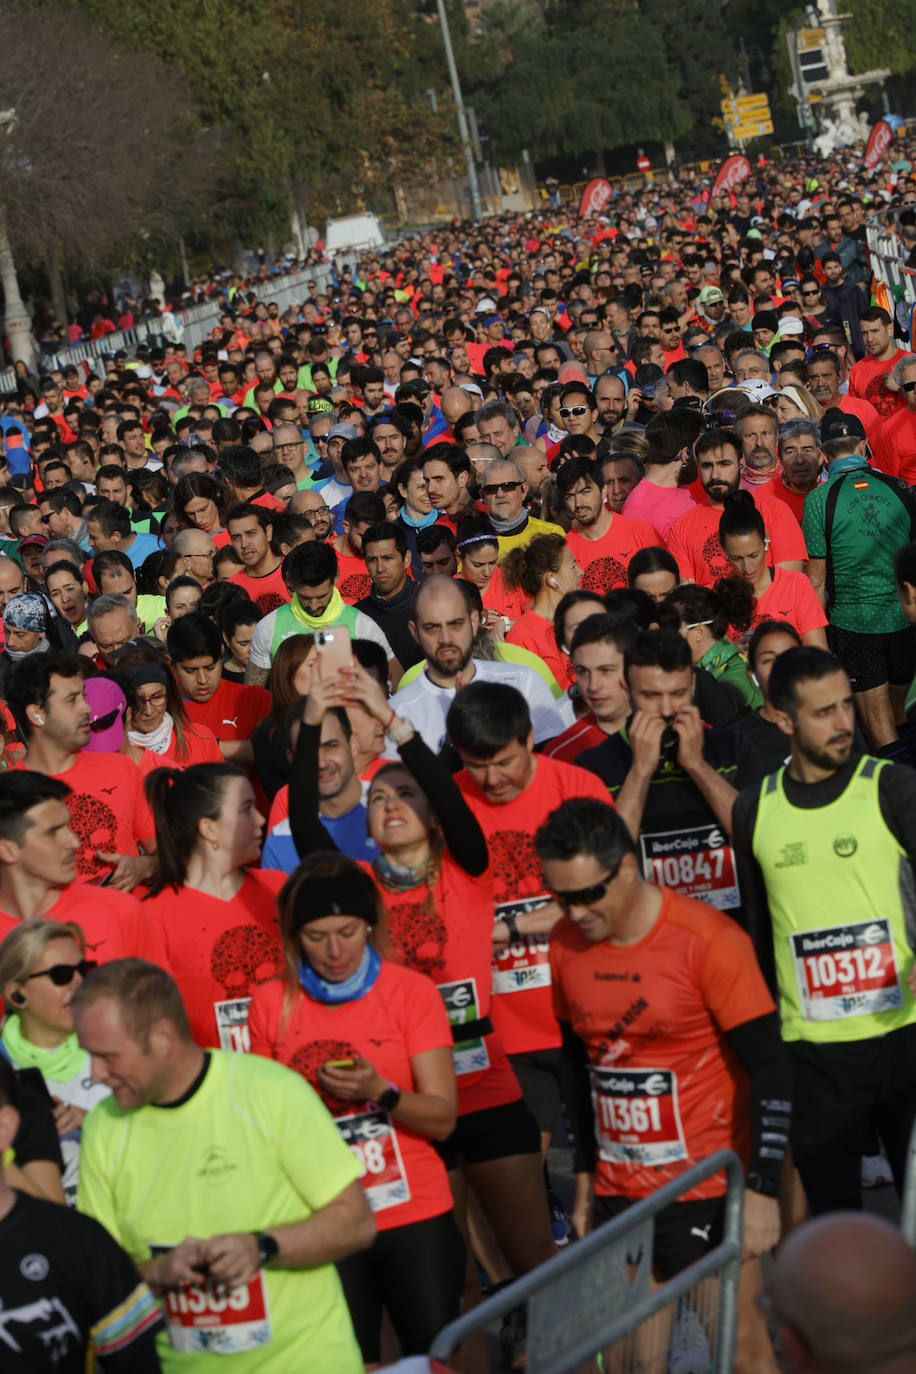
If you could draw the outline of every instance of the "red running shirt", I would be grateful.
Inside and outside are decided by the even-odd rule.
[[[54,775],[72,789],[64,801],[70,812],[70,826],[80,843],[76,856],[77,882],[89,882],[112,871],[111,865],[98,860],[97,850],[136,857],[140,843],[155,849],[155,825],[143,791],[143,778],[137,766],[125,756],[117,753],[99,753],[83,750],[77,754],[74,764],[68,769]],[[21,769],[26,764],[18,763],[14,766]]]
[[[360,1056],[370,1061],[378,1072],[405,1092],[417,1091],[411,1057],[435,1049],[452,1048],[452,1035],[441,997],[429,979],[385,960],[371,992],[355,1001],[334,1005],[322,1004],[299,990],[288,1022],[281,1031],[284,994],[284,983],[276,980],[256,989],[250,1005],[249,1026],[252,1052],[278,1060],[302,1075],[321,1097],[363,1168],[362,1182],[380,1230],[386,1230],[450,1212],[452,1199],[445,1168],[430,1140],[367,1102],[343,1101],[323,1093],[317,1073],[327,1060]]]
[[[73,922],[81,928],[85,939],[86,957],[98,963],[129,957],[144,958],[156,963],[162,963],[162,945],[156,923],[148,918],[144,908],[136,898],[121,891],[75,882],[62,889],[51,907],[41,915],[41,919],[54,922]],[[0,909],[0,941],[21,923],[21,919]]]
[[[247,1024],[249,999],[256,987],[282,975],[284,967],[275,899],[287,876],[278,870],[246,870],[241,887],[231,900],[223,900],[190,887],[168,888],[141,903],[145,918],[159,925],[165,964],[178,984],[186,1006],[194,1039],[202,1046],[240,1051],[249,1049]]]
[[[491,1011],[491,955],[494,900],[492,868],[477,878],[466,873],[446,852],[432,889],[425,883],[405,892],[392,892],[377,884],[385,907],[385,919],[376,936],[381,956],[426,975],[436,984],[453,1027],[487,1017]],[[453,1055],[457,1078],[459,1115],[510,1103],[522,1095],[497,1033],[453,1043]],[[373,870],[369,864],[361,864],[370,874]]]
[[[503,913],[517,915],[549,901],[534,843],[535,831],[564,800],[573,797],[591,797],[612,805],[606,784],[586,770],[537,754],[535,779],[513,800],[504,804],[491,803],[465,770],[456,775],[456,782],[484,832],[489,849],[494,886],[491,923]],[[491,947],[493,998],[491,1014],[495,1028],[508,1054],[558,1047],[561,1038],[552,1006],[549,952],[550,935],[530,934],[496,952]]]
[[[614,588],[627,586],[627,568],[632,557],[641,547],[662,546],[663,541],[654,527],[646,521],[614,513],[608,531],[600,540],[589,540],[576,530],[570,530],[566,537],[567,544],[583,574],[579,584],[581,590],[595,591],[602,595]]]

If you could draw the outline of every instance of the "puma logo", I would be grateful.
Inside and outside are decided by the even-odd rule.
[[[107,795],[113,794],[116,789],[114,786],[109,788],[100,787],[99,791]]]
[[[237,729],[238,725],[238,717],[228,719],[223,719],[220,724],[232,726]]]
[[[701,1228],[697,1227],[691,1227],[690,1234],[699,1238],[708,1244],[709,1240],[709,1234],[711,1227],[711,1223],[708,1223],[705,1227]]]

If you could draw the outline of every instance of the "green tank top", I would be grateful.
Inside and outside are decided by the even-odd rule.
[[[772,925],[783,1039],[837,1044],[879,1036],[916,1021],[916,1006],[905,979],[914,962],[905,926],[904,885],[912,885],[908,857],[884,822],[880,808],[877,779],[888,762],[864,755],[840,798],[818,810],[794,807],[785,796],[784,767],[763,780],[751,848],[765,878]]]
[[[347,627],[352,638],[357,638],[356,626],[359,613],[355,607],[343,602],[335,590],[335,600],[339,600],[339,606],[331,605],[323,617],[312,618],[303,612],[297,617],[290,602],[279,607],[275,614],[271,644],[271,659],[272,661],[280,644],[293,635],[300,634],[313,634],[318,630],[328,629],[338,625]]]

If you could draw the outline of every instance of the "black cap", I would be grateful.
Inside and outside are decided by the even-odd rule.
[[[838,407],[831,407],[825,413],[820,422],[819,435],[821,444],[834,440],[848,438],[853,438],[861,440],[866,438],[866,432],[862,423],[856,415],[847,413]]]
[[[775,333],[779,330],[779,320],[776,312],[764,310],[758,312],[753,316],[752,323],[752,329],[767,329]]]

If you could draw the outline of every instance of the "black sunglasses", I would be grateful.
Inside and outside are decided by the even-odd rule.
[[[90,972],[98,966],[97,961],[83,960],[76,964],[58,964],[28,976],[24,981],[28,981],[41,977],[49,977],[54,985],[61,987],[70,984],[77,972],[83,979]]]
[[[567,912],[572,906],[588,906],[602,899],[619,871],[619,865],[601,881],[578,890],[562,892],[551,888],[552,894],[560,906]]]
[[[517,480],[513,480],[497,483],[487,484],[482,487],[482,492],[484,496],[493,496],[499,492],[508,493],[513,492],[524,484]]]

